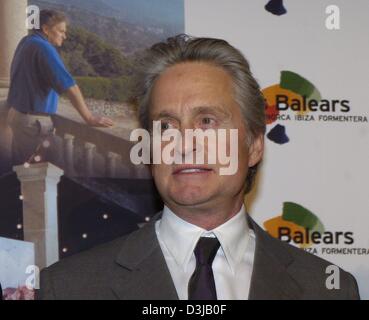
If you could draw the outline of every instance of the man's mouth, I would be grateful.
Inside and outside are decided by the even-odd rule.
[[[183,174],[188,174],[203,173],[207,173],[213,171],[211,168],[203,167],[182,167],[184,168],[179,168],[175,169],[173,173],[174,175]]]

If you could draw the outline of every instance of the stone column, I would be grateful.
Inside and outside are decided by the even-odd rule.
[[[35,243],[35,261],[37,266],[41,269],[59,261],[58,217],[57,210],[57,186],[63,173],[62,170],[50,163],[31,164],[28,168],[23,165],[13,167],[21,183],[21,189],[23,200],[23,220],[24,240]]]
[[[67,175],[71,176],[74,175],[74,142],[75,138],[73,135],[69,134],[65,134],[63,144],[64,142],[64,161],[67,174]]]
[[[94,152],[96,148],[96,145],[92,143],[88,142],[87,141],[84,145],[84,158],[85,170],[85,174],[88,178],[89,177],[93,176],[94,172],[94,165],[93,167],[94,161]]]
[[[108,152],[106,156],[106,166],[105,170],[107,177],[112,178],[116,178],[117,176],[117,164],[118,160],[120,157],[120,155],[113,152]]]
[[[0,75],[0,87],[9,87],[10,69],[11,62],[16,48],[20,40],[27,34],[26,25],[26,21],[27,13],[26,15],[27,0],[1,0],[0,3]]]

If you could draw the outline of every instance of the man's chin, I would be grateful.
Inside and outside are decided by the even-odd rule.
[[[191,194],[182,193],[178,193],[173,195],[172,195],[171,199],[177,206],[194,207],[199,207],[203,206],[207,204],[211,198],[211,196],[210,195],[200,194],[199,193],[195,194],[191,193]]]

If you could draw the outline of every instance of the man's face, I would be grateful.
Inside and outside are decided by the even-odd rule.
[[[66,22],[61,22],[51,27],[46,25],[43,26],[43,31],[47,37],[50,43],[57,47],[61,47],[64,41],[68,37],[66,36],[67,32],[67,27]]]
[[[179,208],[198,209],[210,209],[228,202],[243,201],[245,181],[249,167],[254,165],[261,159],[263,146],[263,136],[259,137],[249,148],[246,143],[248,137],[239,106],[234,100],[232,79],[223,69],[207,63],[193,62],[187,62],[178,64],[167,69],[156,81],[152,92],[151,101],[150,117],[151,121],[161,121],[162,129],[171,128],[180,130],[184,137],[184,129],[226,129],[229,138],[229,129],[238,129],[238,171],[233,175],[219,175],[220,163],[200,165],[192,164],[176,164],[168,165],[164,163],[152,165],[152,174],[158,189],[165,203],[174,211]],[[190,150],[182,147],[181,151],[183,158]],[[230,146],[228,138],[226,149],[229,155]],[[205,160],[207,154],[205,145]],[[162,142],[162,148],[166,145]]]

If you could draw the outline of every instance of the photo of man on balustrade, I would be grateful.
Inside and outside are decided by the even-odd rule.
[[[56,48],[62,46],[67,37],[67,18],[63,13],[53,10],[40,10],[40,29],[33,30],[30,34],[22,39],[16,50],[11,67],[10,85],[7,102],[9,107],[8,122],[13,134],[12,143],[12,153],[13,165],[19,165],[24,163],[45,161],[50,159],[42,159],[38,152],[49,147],[53,144],[54,125],[52,119],[53,114],[57,111],[59,95],[65,93],[77,111],[88,125],[99,127],[109,127],[113,125],[113,121],[109,118],[93,115],[87,106],[79,87],[65,66]]]
[[[27,288],[30,284],[37,289],[37,271],[57,261],[133,231],[162,208],[162,202],[157,195],[148,166],[131,164],[129,152],[133,144],[130,140],[130,132],[139,126],[135,101],[131,99],[135,75],[139,70],[139,62],[144,51],[157,42],[184,31],[184,0],[165,1],[158,0],[154,6],[142,0],[133,1],[15,0],[0,0],[0,29],[4,31],[0,37],[0,194],[0,280],[4,300],[33,299],[33,291]]]

